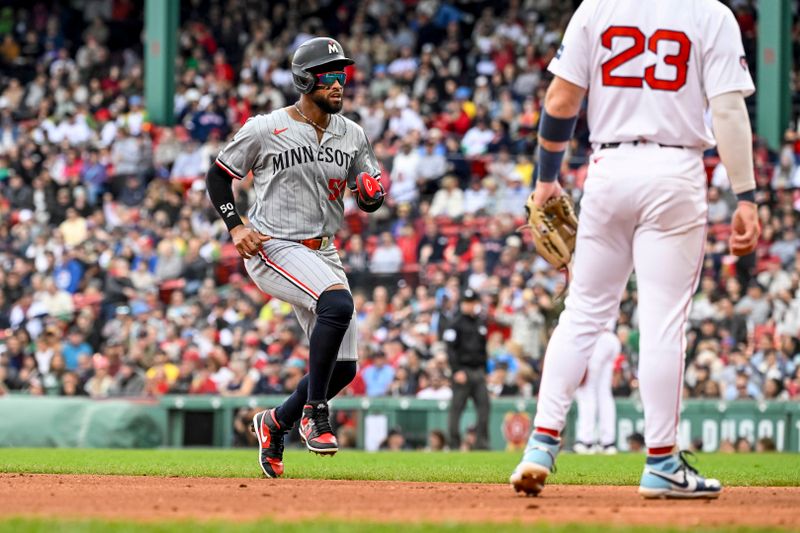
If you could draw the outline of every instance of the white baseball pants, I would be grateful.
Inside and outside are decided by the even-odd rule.
[[[598,338],[608,322],[617,317],[619,301],[633,269],[636,273],[640,338],[639,383],[645,418],[645,442],[649,448],[675,445],[680,408],[686,343],[685,326],[691,298],[696,288],[703,257],[707,214],[706,181],[701,155],[697,150],[661,147],[653,144],[623,144],[619,148],[601,150],[593,154],[582,200],[572,280],[563,312],[546,351],[535,426],[561,431],[565,425],[566,415]]]
[[[262,292],[291,304],[299,322],[306,334],[310,335],[316,323],[316,307],[319,296],[332,285],[343,284],[349,291],[349,284],[337,250],[333,245],[321,250],[312,250],[296,242],[273,238],[263,244],[259,253],[245,261],[245,266],[251,278]],[[356,313],[354,312],[352,320],[339,349],[337,360],[348,361],[357,361],[358,357],[356,340],[357,334]]]

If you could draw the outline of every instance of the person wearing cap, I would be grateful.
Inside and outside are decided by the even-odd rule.
[[[83,332],[75,326],[69,330],[67,341],[62,348],[62,354],[65,361],[66,370],[75,370],[78,366],[78,361],[81,354],[92,355],[92,347],[86,341]]]
[[[132,359],[126,358],[121,361],[120,369],[114,377],[111,385],[108,391],[108,396],[121,397],[138,397],[143,395],[146,381],[144,373]]]
[[[487,349],[487,329],[485,319],[482,315],[479,295],[473,289],[468,289],[463,292],[460,305],[460,310],[442,333],[442,340],[447,343],[449,364],[452,372],[452,387],[453,393],[449,415],[450,447],[457,450],[461,442],[460,421],[468,399],[472,398],[477,412],[476,437],[475,449],[489,449],[488,437],[489,399],[486,381]]]
[[[749,284],[745,296],[741,298],[734,308],[736,312],[740,313],[748,317],[749,321],[754,324],[765,324],[770,314],[770,303],[764,293],[764,289],[756,280],[752,280]]]

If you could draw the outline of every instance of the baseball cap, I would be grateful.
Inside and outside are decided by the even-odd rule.
[[[478,294],[472,289],[467,288],[463,293],[462,296],[462,300],[465,301],[470,301],[472,302],[477,301],[480,299]]]

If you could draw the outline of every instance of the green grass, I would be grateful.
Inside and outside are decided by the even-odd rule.
[[[89,533],[126,533],[130,532],[159,533],[171,533],[185,531],[193,533],[263,533],[267,531],[279,531],[283,533],[303,533],[320,529],[320,521],[286,522],[258,521],[235,524],[217,521],[201,522],[175,521],[156,523],[129,523],[114,521],[90,520],[63,520],[15,518],[0,521],[0,531],[19,533],[70,533],[74,532]],[[585,533],[594,532],[615,533],[686,532],[689,528],[679,528],[644,526],[621,526],[576,524],[554,525],[545,523],[535,524],[397,524],[331,521],[325,520],[323,530],[327,533],[353,533],[374,532],[379,533],[401,531],[405,533],[484,533],[488,531],[495,533],[517,532],[558,533]],[[740,527],[708,528],[704,527],[702,531],[710,533],[763,533],[781,531],[786,529]]]
[[[0,472],[22,473],[137,475],[191,477],[261,477],[255,450],[196,450],[14,449],[3,449],[0,453]],[[344,451],[331,458],[318,457],[305,451],[291,450],[285,454],[286,477],[295,478],[451,482],[504,483],[521,456],[515,452],[435,453],[416,452],[380,453]],[[800,454],[777,454],[698,454],[697,466],[702,473],[716,477],[728,486],[800,486]],[[558,472],[549,479],[549,483],[604,485],[634,485],[638,483],[644,458],[640,455],[624,454],[613,456],[581,456],[563,453],[558,460]]]

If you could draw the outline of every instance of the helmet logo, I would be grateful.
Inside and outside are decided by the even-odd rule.
[[[338,50],[335,42],[333,41],[328,41],[328,51],[330,54],[334,54],[338,53]]]

